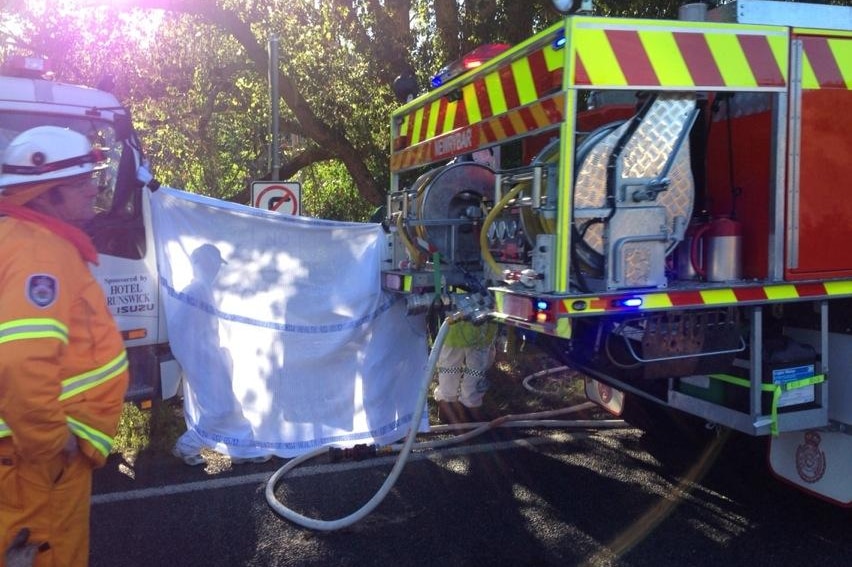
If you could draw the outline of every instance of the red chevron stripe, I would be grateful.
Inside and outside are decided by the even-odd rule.
[[[431,105],[427,103],[422,109],[422,118],[419,131],[418,140],[421,141],[425,139],[427,134],[428,120],[430,112]]]
[[[677,292],[672,292],[668,293],[669,298],[673,306],[690,305],[699,305],[704,304],[703,296],[697,291],[681,291]]]
[[[812,67],[818,82],[821,88],[845,88],[845,83],[842,75],[833,54],[830,49],[826,38],[817,38],[810,37],[802,39],[804,50]]]
[[[541,103],[542,108],[547,116],[549,123],[557,123],[563,120],[562,104],[564,100],[562,96],[545,99]]]
[[[525,132],[529,132],[538,128],[538,125],[532,112],[530,107],[524,107],[518,111],[521,119],[524,124]]]
[[[530,55],[528,59],[530,66],[537,98],[541,96],[549,90],[552,86],[552,78],[550,73],[548,73],[545,58],[542,50],[538,50]]]
[[[508,137],[515,136],[517,133],[509,117],[510,113],[500,115],[499,120],[501,125],[504,131]]]
[[[738,301],[746,302],[767,300],[767,297],[764,289],[759,287],[751,287],[747,288],[733,288],[734,294]]]
[[[507,109],[511,109],[517,107],[520,103],[514,75],[511,66],[507,66],[500,69],[499,74]]]
[[[591,85],[591,81],[589,77],[585,67],[578,53],[575,58],[575,70],[574,85]]]
[[[819,296],[828,295],[824,284],[820,283],[806,283],[804,284],[797,284],[795,287],[800,297]]]
[[[692,79],[696,86],[724,86],[724,81],[703,34],[695,33],[673,32],[673,35],[683,57]]]
[[[771,50],[768,40],[765,36],[751,35],[737,35],[738,39],[758,85],[763,86],[784,86],[785,83],[783,75]]]
[[[492,126],[493,121],[487,121],[482,124],[482,134],[483,138],[482,141],[486,143],[490,143],[498,141],[497,136]]]
[[[484,119],[493,115],[486,85],[483,79],[480,79],[474,82],[474,90],[478,102],[481,118]]]
[[[444,133],[444,127],[443,125],[446,118],[447,109],[449,104],[445,96],[440,99],[440,101],[437,115],[436,130],[436,134],[440,134]]]
[[[460,128],[469,125],[466,107],[463,100],[456,101],[457,108],[453,125],[453,129]]]
[[[639,37],[638,32],[629,30],[607,30],[605,33],[628,84],[645,85],[660,85],[659,80]]]

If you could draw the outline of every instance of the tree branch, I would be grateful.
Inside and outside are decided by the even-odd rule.
[[[385,191],[379,188],[376,181],[355,147],[350,143],[342,132],[325,123],[313,112],[308,103],[295,87],[295,82],[279,71],[280,94],[284,102],[291,110],[300,124],[303,132],[333,157],[340,160],[344,165],[355,183],[360,195],[372,204],[378,205],[384,202]],[[231,34],[243,48],[254,65],[255,71],[262,76],[268,74],[269,63],[267,50],[258,40],[249,24],[241,20],[236,13],[222,8],[215,2],[208,0],[137,0],[131,4],[138,9],[157,8],[197,16]]]

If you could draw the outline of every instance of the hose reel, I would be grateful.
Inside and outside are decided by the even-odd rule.
[[[416,192],[414,208],[416,216],[415,231],[418,238],[427,243],[431,251],[435,251],[450,262],[462,266],[479,266],[481,262],[479,243],[479,231],[481,227],[483,201],[493,202],[495,181],[493,169],[477,162],[460,162],[430,170],[417,179],[412,187]]]
[[[689,133],[698,113],[694,94],[664,93],[649,99],[641,111],[629,121],[606,125],[589,135],[579,145],[573,200],[574,244],[578,256],[593,277],[602,277],[608,289],[667,285],[663,266],[666,258],[682,239],[694,205],[694,183],[690,163]]]

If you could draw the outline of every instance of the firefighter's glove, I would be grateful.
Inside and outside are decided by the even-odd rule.
[[[47,549],[49,547],[47,543],[40,544],[28,543],[30,533],[28,528],[22,528],[16,535],[7,549],[4,558],[6,567],[33,567],[35,556],[39,551]]]
[[[144,186],[150,188],[153,192],[160,188],[161,185],[160,182],[155,179],[148,168],[147,163],[143,163],[137,170],[137,178]]]

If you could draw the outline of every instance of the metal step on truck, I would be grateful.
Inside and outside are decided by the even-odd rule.
[[[69,128],[84,134],[97,146],[106,148],[109,166],[101,179],[101,189],[96,204],[98,214],[86,229],[99,252],[99,265],[91,268],[102,287],[125,342],[129,359],[131,380],[126,399],[145,407],[155,400],[170,398],[178,393],[180,369],[170,352],[161,303],[149,200],[151,192],[138,181],[136,172],[143,159],[141,144],[133,128],[130,114],[110,92],[51,80],[47,62],[42,58],[12,55],[0,70],[0,155],[18,133],[37,126],[50,125]]]
[[[553,2],[567,14],[560,22],[517,45],[481,48],[436,74],[430,91],[408,99],[391,116],[391,181],[386,221],[391,237],[383,277],[383,288],[406,296],[413,310],[446,290],[487,289],[494,319],[542,343],[563,362],[584,373],[587,396],[618,415],[633,403],[691,415],[722,427],[769,439],[769,466],[777,477],[840,506],[852,506],[852,225],[852,200],[847,198],[852,173],[852,7],[751,0],[740,0],[709,10],[702,4],[683,5],[678,20],[601,18],[590,14],[591,2]]]

